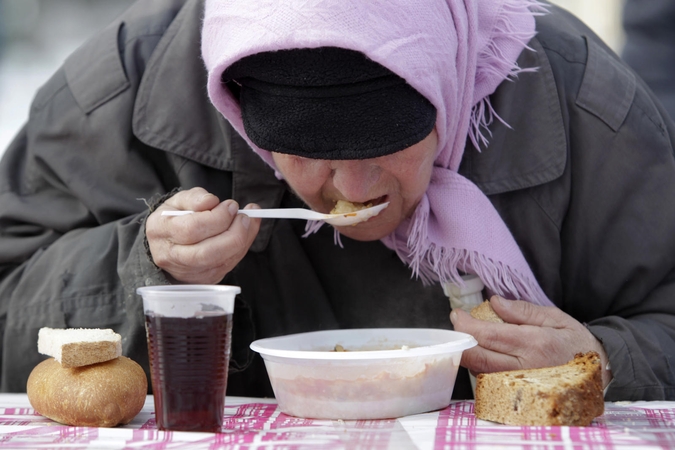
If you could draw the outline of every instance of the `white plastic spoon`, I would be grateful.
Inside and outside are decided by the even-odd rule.
[[[336,214],[326,214],[307,209],[298,208],[254,209],[240,210],[237,212],[255,218],[282,218],[295,219],[322,220],[332,225],[339,226],[343,226],[352,225],[366,220],[380,213],[389,203],[387,202],[382,204],[352,212]],[[170,216],[178,216],[192,214],[194,211],[184,210],[177,211],[163,211],[161,215]]]

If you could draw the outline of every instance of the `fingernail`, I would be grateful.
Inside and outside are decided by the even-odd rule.
[[[453,309],[450,314],[450,319],[453,325],[458,316],[458,313]]]
[[[232,215],[236,215],[238,211],[238,206],[236,202],[230,202],[230,204],[228,206],[228,210]]]
[[[250,224],[251,218],[246,215],[242,215],[242,224],[244,228],[248,229]]]
[[[507,308],[511,307],[511,301],[499,296],[494,296],[491,298],[491,302],[496,302],[500,307]]]

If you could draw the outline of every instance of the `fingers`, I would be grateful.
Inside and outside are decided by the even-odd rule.
[[[217,206],[220,203],[218,197],[211,193],[200,187],[196,187],[189,190],[179,192],[165,201],[159,209],[164,210],[181,210],[204,211],[209,210]]]
[[[490,303],[495,312],[507,323],[516,324],[525,324],[537,326],[556,328],[564,327],[565,319],[566,314],[554,306],[540,306],[526,301],[516,300],[508,300],[496,295],[491,297]]]
[[[217,283],[241,261],[254,241],[260,227],[260,219],[252,219],[247,216],[238,214],[239,206],[235,200],[229,200],[219,203],[218,198],[201,188],[194,188],[187,191],[183,191],[170,198],[159,208],[151,214],[146,222],[146,236],[154,263],[180,283],[211,284]],[[170,209],[183,210],[193,210],[193,214],[181,216],[161,216],[161,211]],[[259,208],[251,204],[246,209]]]
[[[503,324],[486,322],[472,317],[464,311],[460,310],[453,310],[451,314],[451,320],[456,331],[464,332],[472,335],[483,349],[502,354],[508,354],[517,357],[522,356],[521,341],[532,338],[527,336],[533,328],[527,329],[521,326],[505,323]]]
[[[177,259],[189,267],[199,267],[210,266],[226,267],[228,272],[243,258],[252,244],[260,228],[260,219],[252,219],[242,214],[237,214],[238,206],[235,201],[226,201],[228,213],[222,215],[223,219],[220,226],[212,224],[201,228],[201,231],[214,229],[217,233],[200,233],[201,240],[194,242],[190,236],[184,243],[175,242],[172,250]],[[246,209],[259,208],[255,205],[249,205]],[[214,215],[216,219],[220,216],[216,211]],[[173,217],[172,219],[180,219],[184,217]],[[206,220],[211,221],[211,216]]]
[[[501,353],[477,346],[462,352],[461,365],[467,368],[475,375],[479,373],[486,373],[518,369],[523,367],[521,360],[511,355]]]
[[[475,372],[488,372],[550,366],[562,364],[572,359],[577,352],[584,352],[594,349],[597,341],[583,325],[563,312],[553,308],[515,302],[509,306],[498,306],[496,301],[494,309],[506,321],[511,320],[518,323],[492,323],[475,319],[462,310],[453,310],[450,317],[455,329],[473,335],[479,346],[462,353],[462,365]],[[524,317],[516,317],[515,312],[522,312]]]
[[[171,244],[190,246],[203,242],[208,239],[217,236],[230,228],[235,220],[239,207],[236,201],[232,200],[227,200],[208,210],[196,211],[192,214],[180,216],[161,216],[162,228],[170,237]]]

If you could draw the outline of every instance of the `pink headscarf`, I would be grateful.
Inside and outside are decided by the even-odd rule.
[[[202,53],[208,72],[208,93],[214,105],[264,160],[276,170],[271,154],[255,146],[246,136],[238,103],[221,83],[221,73],[237,60],[255,53],[291,48],[340,47],[359,51],[403,78],[435,106],[439,147],[430,184],[413,216],[382,241],[426,281],[451,281],[463,285],[460,272],[478,274],[490,291],[508,298],[524,299],[538,304],[551,304],[537,282],[512,235],[486,196],[471,182],[457,173],[468,136],[478,148],[487,141],[482,132],[495,115],[487,99],[500,83],[521,71],[515,61],[535,33],[534,13],[544,10],[537,0],[269,0],[206,0],[202,39]]]

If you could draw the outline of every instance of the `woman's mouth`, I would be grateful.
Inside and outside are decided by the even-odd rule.
[[[338,200],[333,208],[330,213],[333,214],[346,214],[354,212],[363,209],[372,207],[387,202],[387,195],[376,198],[363,202],[353,202],[346,200]]]
[[[358,220],[348,225],[355,226],[361,223],[367,222],[380,213],[380,211],[388,206],[387,200],[387,196],[382,196],[363,203],[352,202],[345,200],[338,200],[336,204],[333,208],[330,213],[338,215],[348,219],[350,218]],[[334,226],[340,226],[339,224],[333,223]],[[343,226],[348,224],[344,223]]]

